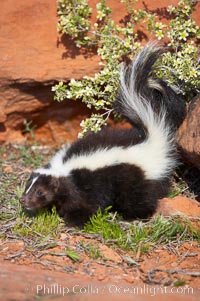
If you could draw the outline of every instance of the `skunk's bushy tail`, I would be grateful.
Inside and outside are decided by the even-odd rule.
[[[155,68],[154,65],[163,52],[163,48],[159,47],[154,47],[153,45],[149,44],[140,52],[128,66],[124,65],[121,70],[120,83],[121,91],[117,100],[116,103],[117,110],[125,115],[129,120],[132,123],[136,126],[138,126],[140,122],[139,114],[141,105],[147,106],[151,103],[151,107],[155,112],[163,114],[164,109],[166,116],[166,121],[173,129],[177,129],[184,119],[186,111],[186,105],[179,93],[177,94],[178,89],[174,87],[170,87],[165,81],[154,77],[153,72]]]
[[[136,127],[143,130],[145,134],[145,141],[136,146],[140,155],[141,160],[143,164],[147,178],[156,179],[162,178],[168,176],[174,168],[176,164],[176,157],[174,135],[174,129],[177,128],[184,118],[185,108],[181,100],[179,104],[179,98],[174,90],[166,84],[163,80],[155,79],[152,74],[154,64],[162,52],[162,48],[157,48],[151,45],[148,45],[138,54],[131,64],[122,68],[120,79],[120,86],[121,90],[116,102],[116,109],[129,120]]]

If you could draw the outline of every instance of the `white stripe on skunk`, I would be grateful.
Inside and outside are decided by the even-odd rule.
[[[37,176],[33,178],[32,182],[31,182],[29,187],[28,187],[25,192],[27,195],[36,181],[37,181],[38,177],[39,176]]]

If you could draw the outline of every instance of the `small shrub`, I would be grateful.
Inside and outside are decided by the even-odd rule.
[[[170,84],[174,84],[178,79],[180,93],[184,93],[186,100],[190,100],[192,96],[198,93],[200,89],[200,71],[199,67],[197,42],[200,37],[200,29],[192,18],[192,13],[198,0],[179,0],[177,7],[170,5],[167,10],[171,16],[171,20],[168,25],[162,23],[156,14],[150,14],[144,10],[134,10],[134,3],[138,1],[124,0],[120,1],[126,5],[128,20],[122,25],[115,24],[110,15],[112,11],[106,4],[106,0],[101,0],[96,6],[96,21],[93,25],[90,18],[92,11],[87,0],[58,0],[58,17],[59,15],[58,29],[64,34],[70,35],[76,43],[77,47],[83,47],[86,49],[95,48],[97,53],[100,57],[101,70],[92,77],[85,76],[82,80],[71,79],[69,83],[60,82],[51,89],[55,92],[55,100],[60,101],[67,99],[80,99],[85,103],[88,108],[92,108],[96,110],[90,117],[81,122],[82,132],[79,136],[81,137],[89,130],[96,132],[100,130],[103,125],[105,125],[112,111],[113,102],[115,98],[118,89],[119,69],[120,62],[127,58],[131,59],[141,47],[137,32],[135,32],[135,24],[145,24],[148,31],[154,34],[155,39],[165,42],[170,49],[163,56],[159,65],[163,65],[162,69],[157,70],[156,75],[166,79]]]

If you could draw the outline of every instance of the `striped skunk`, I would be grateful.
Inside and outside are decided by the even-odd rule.
[[[97,133],[90,133],[85,137],[61,149],[51,160],[49,164],[34,171],[29,178],[25,191],[20,201],[24,208],[30,211],[34,211],[43,208],[50,208],[54,205],[58,213],[69,226],[82,226],[99,208],[104,209],[109,206],[115,211],[119,212],[125,219],[145,219],[151,216],[155,211],[158,199],[166,196],[169,186],[169,178],[176,165],[175,132],[177,128],[181,123],[185,114],[185,105],[181,98],[177,95],[176,90],[168,86],[164,80],[153,78],[154,64],[162,53],[162,48],[147,45],[128,66],[122,67],[120,79],[120,91],[114,105],[115,110],[127,119],[134,127],[127,129],[118,129],[106,128]]]

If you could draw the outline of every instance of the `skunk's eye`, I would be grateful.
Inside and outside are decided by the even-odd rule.
[[[36,197],[40,197],[44,195],[43,191],[39,190],[37,191],[36,192]]]

